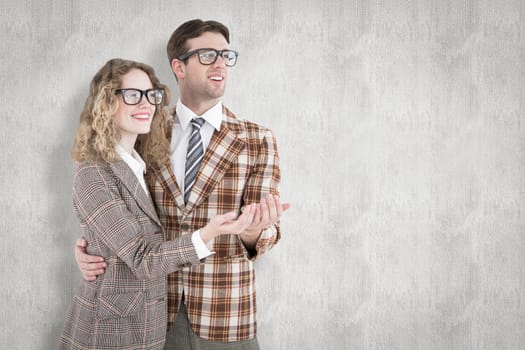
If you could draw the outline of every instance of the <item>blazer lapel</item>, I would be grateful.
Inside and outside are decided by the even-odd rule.
[[[165,192],[169,193],[172,197],[175,203],[179,208],[182,212],[184,210],[185,206],[184,198],[182,192],[177,183],[176,178],[171,165],[169,165],[156,172],[160,183]]]
[[[223,120],[220,131],[215,131],[212,137],[203,159],[195,182],[193,186],[186,206],[183,212],[186,214],[208,197],[217,184],[222,178],[226,172],[236,160],[238,155],[245,146],[245,140],[244,129],[236,118],[229,118],[227,114],[223,111]]]
[[[184,209],[185,205],[183,194],[177,182],[176,177],[173,171],[173,168],[170,161],[170,164],[164,167],[159,170],[152,170],[158,180],[164,191],[168,193],[172,196],[174,203],[178,206],[181,211]],[[169,143],[171,143],[173,128],[175,123],[180,123],[176,116],[176,112],[175,108],[172,108],[169,113],[171,117],[166,128],[166,133],[165,135]]]
[[[140,184],[138,180],[135,175],[129,167],[123,160],[119,160],[119,161],[109,164],[115,174],[122,182],[127,189],[137,202],[143,211],[153,220],[158,224],[161,225],[160,221],[153,205],[152,200],[146,193]]]

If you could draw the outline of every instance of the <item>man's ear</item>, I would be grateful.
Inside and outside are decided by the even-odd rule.
[[[185,76],[185,66],[184,62],[176,58],[171,61],[171,68],[173,72],[176,76],[178,80],[179,80]]]

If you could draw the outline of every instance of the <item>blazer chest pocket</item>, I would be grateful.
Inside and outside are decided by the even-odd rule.
[[[145,296],[143,292],[135,292],[133,293],[123,293],[100,296],[98,301],[97,310],[97,317],[102,320],[114,318],[127,317],[138,313],[143,312]]]

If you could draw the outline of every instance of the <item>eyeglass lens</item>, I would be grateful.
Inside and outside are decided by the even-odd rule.
[[[224,50],[220,51],[212,50],[200,50],[198,53],[199,60],[201,64],[208,65],[215,63],[219,53],[227,66],[232,66],[236,64],[237,55],[235,51],[231,50]]]
[[[149,103],[153,105],[158,105],[162,103],[163,97],[163,91],[159,89],[151,89],[144,91],[136,89],[122,89],[121,92],[125,103],[130,105],[134,105],[138,104],[142,100],[142,96],[145,95]]]

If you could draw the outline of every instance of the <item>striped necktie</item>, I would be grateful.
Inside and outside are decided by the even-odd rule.
[[[196,118],[191,120],[192,127],[192,132],[189,140],[186,159],[185,172],[185,184],[184,197],[185,203],[187,203],[191,189],[195,181],[196,175],[199,169],[201,160],[202,160],[204,153],[203,145],[200,133],[200,129],[205,121],[203,118]]]

